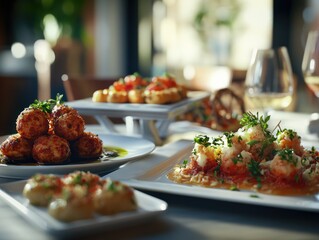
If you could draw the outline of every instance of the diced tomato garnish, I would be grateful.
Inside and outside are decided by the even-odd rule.
[[[127,91],[126,85],[125,84],[123,80],[124,79],[121,79],[113,83],[113,86],[116,91]]]
[[[151,91],[159,91],[163,90],[167,88],[165,85],[160,82],[153,82],[149,84],[146,88],[146,90]]]
[[[129,75],[124,78],[124,82],[128,90],[134,89],[145,86],[149,83],[138,74],[131,74],[133,75]]]
[[[152,82],[160,82],[166,86],[168,88],[176,87],[177,85],[176,81],[175,80],[172,76],[166,75],[168,76],[160,76],[154,77],[152,78]]]

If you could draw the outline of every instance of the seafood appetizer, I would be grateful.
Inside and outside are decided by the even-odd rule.
[[[103,144],[101,139],[96,135],[90,132],[85,132],[85,123],[83,119],[76,110],[62,103],[61,99],[64,96],[58,94],[56,98],[41,102],[37,100],[27,108],[22,111],[17,118],[16,125],[17,133],[10,136],[1,144],[0,149],[1,162],[12,163],[18,164],[28,161],[33,161],[39,164],[58,164],[65,163],[75,158],[84,159],[98,158],[103,153]]]
[[[110,179],[102,179],[97,175],[96,175],[89,172],[77,171],[61,177],[50,174],[36,174],[28,180],[23,190],[23,196],[27,198],[30,204],[37,206],[46,207],[49,214],[56,219],[65,222],[70,222],[78,220],[94,218],[94,214],[105,215],[112,215],[124,212],[133,211],[137,210],[137,204],[133,189],[126,185],[118,181],[113,181]]]
[[[217,91],[209,97],[204,99],[198,103],[195,103],[192,109],[179,116],[177,120],[185,120],[196,123],[196,124],[221,131],[237,131],[240,127],[239,121],[241,117],[245,111],[245,105],[242,97],[235,93],[232,89],[228,88],[224,88]]]
[[[319,151],[314,147],[307,149],[301,145],[301,138],[294,130],[288,129],[281,129],[279,123],[273,131],[268,130],[268,123],[270,116],[264,117],[249,112],[244,114],[240,121],[241,127],[235,132],[226,132],[220,136],[216,137],[210,137],[206,135],[199,135],[194,138],[194,147],[190,157],[181,164],[177,165],[168,175],[169,179],[178,183],[196,185],[207,187],[235,190],[250,190],[257,191],[262,193],[280,195],[308,195],[318,192],[319,188]]]
[[[187,89],[177,83],[175,78],[169,75],[159,76],[153,77],[151,81],[143,79],[139,74],[135,73],[136,74],[129,75],[114,82],[109,88],[105,89],[101,89],[94,92],[92,97],[92,101],[97,102],[125,103],[137,103],[160,104],[164,104],[178,102],[187,97]]]

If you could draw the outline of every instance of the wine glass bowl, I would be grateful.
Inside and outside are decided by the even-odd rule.
[[[284,110],[292,103],[294,89],[293,76],[290,60],[287,49],[284,46],[277,49],[263,49],[255,50],[252,56],[250,65],[248,68],[245,81],[245,102],[248,108],[263,111],[266,115],[269,110]]]
[[[302,69],[305,83],[309,88],[315,95],[318,99],[319,97],[319,31],[310,31],[308,34],[307,40],[303,57],[302,64]]]

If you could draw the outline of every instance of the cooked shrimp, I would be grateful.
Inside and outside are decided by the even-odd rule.
[[[195,168],[198,170],[202,170],[206,171],[218,165],[217,161],[218,157],[219,153],[218,155],[219,150],[215,149],[211,146],[206,146],[196,143],[194,146],[193,153],[191,157],[190,168]]]
[[[222,154],[221,167],[221,171],[228,174],[233,175],[239,175],[247,173],[248,171],[247,165],[253,158],[252,154],[244,150],[242,151],[238,150],[240,149],[229,148],[229,151],[224,152],[227,154]]]
[[[275,156],[270,162],[269,166],[270,168],[270,172],[276,177],[282,179],[290,180],[294,181],[296,176],[297,176],[298,171],[302,168],[301,159],[298,155],[296,155],[292,149],[284,149],[280,151],[275,155]]]
[[[295,153],[299,156],[302,156],[303,152],[304,154],[304,149],[302,145],[301,147],[301,137],[297,135],[298,134],[294,131],[290,129],[284,129],[284,130],[277,133],[277,137],[276,141],[277,145],[277,148],[282,149],[293,149]]]
[[[237,134],[241,137],[243,141],[241,142],[245,142],[246,146],[246,150],[250,152],[253,156],[254,160],[258,161],[259,162],[266,158],[264,157],[270,155],[274,148],[273,140],[275,140],[270,136],[266,136],[265,132],[261,126],[260,125],[256,125],[247,129],[243,128],[239,129]]]
[[[314,163],[310,165],[309,166],[306,170],[304,170],[302,175],[304,180],[309,181],[317,181],[319,178],[319,163]]]

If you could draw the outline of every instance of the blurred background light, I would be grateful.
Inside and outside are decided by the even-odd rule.
[[[12,56],[16,58],[23,58],[26,54],[26,48],[22,43],[16,42],[12,44],[11,49]]]

